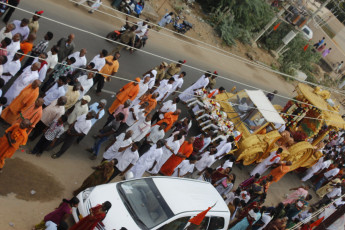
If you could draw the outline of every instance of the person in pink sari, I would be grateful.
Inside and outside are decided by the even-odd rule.
[[[293,203],[297,200],[301,198],[306,198],[308,194],[309,187],[307,186],[303,186],[299,187],[290,189],[290,191],[295,191],[293,192],[287,196],[287,197],[283,202],[284,205],[288,204],[292,204]]]

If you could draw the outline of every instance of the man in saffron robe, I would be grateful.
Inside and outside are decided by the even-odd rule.
[[[267,176],[273,176],[273,179],[271,183],[276,182],[277,182],[286,174],[290,171],[290,167],[292,164],[292,162],[290,161],[286,161],[288,162],[283,163],[275,169],[271,170],[270,174]]]
[[[140,102],[139,104],[141,105],[145,103],[146,101],[148,104],[147,108],[146,106],[145,109],[145,116],[149,114],[157,105],[157,101],[156,98],[157,98],[159,94],[158,93],[155,93],[151,94],[146,94],[142,97]]]
[[[27,130],[27,132],[29,135],[31,131],[41,119],[43,110],[42,106],[44,102],[43,98],[39,97],[35,102],[35,103],[30,106],[25,110],[20,113],[16,122],[16,123],[20,123],[24,120],[22,119],[27,119],[30,121],[31,125]]]
[[[166,123],[167,125],[165,129],[164,128],[165,133],[170,130],[173,125],[178,119],[179,115],[180,115],[181,111],[182,110],[178,109],[174,112],[168,112],[164,114],[164,118],[156,123],[155,125],[161,125],[162,123]]]
[[[195,138],[193,137],[189,137],[188,140],[183,143],[175,156],[174,153],[163,165],[160,170],[160,173],[166,176],[171,176],[174,172],[175,169],[180,163],[191,155],[193,151],[193,145]]]
[[[20,45],[20,49],[22,50],[24,55],[20,58],[20,62],[21,61],[24,59],[25,55],[29,53],[29,51],[30,53],[33,47],[33,44],[36,38],[36,34],[34,33],[30,33],[32,34],[29,34],[28,38],[21,43]]]
[[[24,111],[35,102],[39,94],[39,87],[41,83],[39,80],[34,80],[33,83],[24,88],[17,97],[13,100],[9,106],[4,109],[1,115],[1,118],[5,121],[10,124],[12,124],[16,121],[18,117],[20,112]]]
[[[29,120],[25,119],[19,124],[17,123],[13,125],[5,131],[5,135],[4,136],[0,138],[0,172],[2,172],[3,167],[5,163],[5,159],[7,158],[11,158],[12,156],[19,147],[26,144],[28,137],[27,131],[26,130],[31,124]]]
[[[116,98],[112,105],[111,106],[108,111],[111,114],[116,110],[118,106],[122,104],[129,99],[129,100],[133,101],[136,97],[139,92],[139,86],[140,78],[136,78],[135,81],[136,82],[131,82],[122,87],[118,93],[116,94]]]

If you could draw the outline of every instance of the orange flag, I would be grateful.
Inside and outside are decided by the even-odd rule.
[[[308,44],[304,46],[303,50],[306,51],[308,49],[309,45],[309,42]]]
[[[280,21],[278,24],[273,27],[274,32],[276,30],[277,30],[281,23]]]
[[[322,222],[324,218],[323,216],[322,218],[321,218],[317,220],[311,224],[310,225],[311,230],[314,226],[315,227],[319,226]]]
[[[189,222],[195,225],[200,225],[203,220],[205,217],[208,211],[213,208],[216,204],[215,202],[215,204],[204,211],[203,211],[192,218],[187,222]]]

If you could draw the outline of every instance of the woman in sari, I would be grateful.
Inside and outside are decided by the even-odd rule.
[[[111,207],[112,206],[110,202],[108,200],[101,205],[98,205],[90,209],[90,214],[82,219],[70,228],[70,230],[93,230],[101,221],[105,219],[106,215]]]
[[[79,188],[72,193],[75,195],[75,196],[79,194],[79,193],[87,188],[92,187],[106,183],[109,179],[112,174],[113,174],[114,168],[114,160],[110,161],[106,161],[102,162],[99,166],[95,167],[92,168],[96,170],[90,175],[90,176],[86,178],[80,188]]]
[[[70,200],[63,199],[62,203],[52,212],[46,215],[41,223],[36,225],[33,229],[34,230],[41,230],[46,229],[46,223],[48,222],[52,222],[57,226],[58,226],[69,217],[72,213],[72,209],[73,207],[77,207],[79,203],[79,199],[75,197],[74,197]]]

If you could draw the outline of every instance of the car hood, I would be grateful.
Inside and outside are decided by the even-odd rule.
[[[124,227],[131,230],[141,230],[135,222],[125,206],[124,205],[116,187],[116,183],[110,184],[102,185],[95,187],[89,196],[85,203],[91,202],[91,206],[93,207],[106,201],[109,201],[112,205],[112,207],[107,214],[106,218],[102,221],[106,229],[120,229]]]

